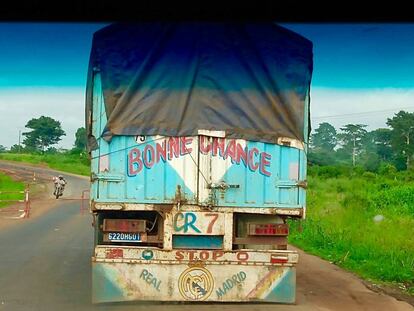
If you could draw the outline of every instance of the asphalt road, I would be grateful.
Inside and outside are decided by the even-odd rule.
[[[81,191],[88,188],[88,180],[64,173],[68,181],[63,198],[55,200],[48,190],[45,195],[32,202],[32,218],[9,221],[3,226],[0,218],[0,310],[56,310],[60,311],[77,310],[191,310],[195,308],[200,311],[213,309],[222,310],[270,310],[274,311],[283,310],[324,310],[394,310],[399,311],[414,310],[413,306],[389,296],[371,291],[358,278],[319,258],[300,252],[300,261],[297,268],[297,304],[287,305],[240,303],[236,304],[188,303],[162,303],[134,302],[91,305],[91,265],[90,260],[93,250],[93,232],[90,214],[80,214],[80,201]],[[51,176],[58,174],[51,170],[11,164],[0,161],[0,169],[32,182],[35,171],[36,182],[47,182],[51,187]]]

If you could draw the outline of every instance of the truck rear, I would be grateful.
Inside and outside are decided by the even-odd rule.
[[[309,93],[312,68],[312,43],[302,37],[273,23],[157,23],[113,24],[95,33],[90,58],[86,99],[86,122],[91,160],[91,210],[93,214],[95,234],[92,262],[92,299],[94,303],[137,300],[174,301],[255,301],[291,303],[295,302],[297,252],[287,249],[288,226],[287,218],[305,218],[306,163],[309,111]]]

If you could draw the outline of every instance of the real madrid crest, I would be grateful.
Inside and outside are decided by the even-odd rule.
[[[179,290],[182,296],[187,300],[200,301],[207,299],[210,295],[213,290],[214,284],[214,280],[212,274],[205,268],[203,263],[199,262],[194,263],[188,268],[182,272],[178,280]]]

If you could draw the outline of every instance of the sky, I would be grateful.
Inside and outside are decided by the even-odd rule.
[[[19,142],[19,134],[30,130],[24,126],[30,119],[42,116],[49,116],[61,122],[62,129],[67,133],[55,147],[72,148],[74,143],[76,130],[80,127],[84,127],[84,114],[86,83],[86,77],[93,33],[108,24],[84,23],[15,23],[0,23],[0,144],[8,148]]]
[[[345,124],[354,123],[366,124],[370,130],[386,126],[386,119],[400,110],[414,112],[414,24],[326,24],[294,24],[282,23],[281,25],[313,41],[314,67],[311,88],[311,117],[313,130],[322,122],[329,122],[338,129]],[[73,147],[76,130],[84,125],[84,111],[87,69],[93,33],[108,24],[99,23],[0,23],[0,145],[8,147],[19,142],[19,133],[29,131],[24,127],[28,120],[45,115],[60,121],[66,134],[57,146],[68,149]]]

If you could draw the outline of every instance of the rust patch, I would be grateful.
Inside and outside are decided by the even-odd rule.
[[[106,252],[106,258],[109,259],[114,259],[123,258],[123,249],[117,248],[113,248],[115,249],[107,249]]]

